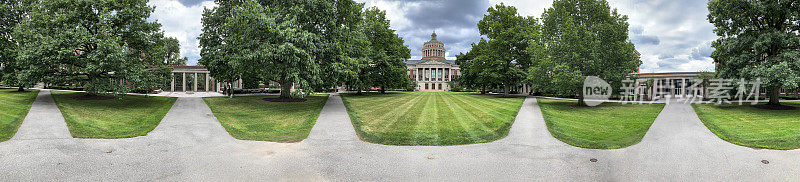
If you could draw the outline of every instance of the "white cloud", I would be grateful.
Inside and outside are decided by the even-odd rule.
[[[205,1],[188,7],[176,0],[156,0],[148,2],[148,5],[155,6],[155,10],[150,18],[162,24],[162,29],[165,33],[166,36],[175,37],[179,42],[181,46],[181,55],[189,58],[188,65],[195,65],[200,57],[200,51],[197,38],[201,32],[202,28],[201,19],[204,8],[212,8],[218,6],[212,1]]]

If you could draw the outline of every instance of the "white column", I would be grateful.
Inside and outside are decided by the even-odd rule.
[[[429,68],[423,68],[423,81],[429,81]]]
[[[197,85],[197,79],[198,75],[195,71],[193,80],[193,92],[197,92],[197,87],[198,83]]]
[[[209,73],[205,73],[205,91],[208,92],[210,90],[209,85],[210,78]]]
[[[182,91],[185,92],[186,92],[186,74],[184,73],[182,73]]]
[[[172,73],[171,71],[171,79],[172,77],[171,84],[171,92],[174,92],[175,91],[174,86],[175,88],[175,73]]]
[[[682,89],[682,98],[686,99],[684,98],[686,98],[686,94],[687,90],[686,91],[687,85],[687,79],[683,78],[682,79],[682,83],[683,85],[681,89]]]
[[[417,82],[421,81],[421,69],[417,68],[415,68],[416,69],[416,73],[415,73],[416,75],[415,79]]]

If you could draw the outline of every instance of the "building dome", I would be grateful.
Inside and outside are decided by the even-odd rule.
[[[424,43],[422,51],[423,53],[422,59],[424,60],[429,59],[439,59],[444,60],[445,56],[446,50],[443,43],[437,40],[437,35],[434,31],[431,35],[431,40],[428,41]]]

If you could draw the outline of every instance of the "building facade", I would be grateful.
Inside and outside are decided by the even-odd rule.
[[[408,69],[407,74],[412,81],[416,83],[416,91],[449,91],[451,87],[446,83],[450,81],[454,78],[461,75],[459,66],[455,64],[455,60],[446,60],[445,55],[446,51],[444,43],[437,40],[437,34],[434,32],[431,36],[431,40],[424,43],[422,51],[422,59],[418,60],[409,60],[405,61]]]

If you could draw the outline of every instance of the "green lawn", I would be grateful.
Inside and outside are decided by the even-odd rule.
[[[66,121],[67,125],[72,136],[78,138],[123,138],[141,136],[145,135],[156,127],[170,109],[176,100],[176,98],[164,97],[150,97],[126,95],[123,99],[92,100],[78,99],[85,93],[58,91],[51,91],[57,105]]]
[[[638,104],[604,103],[598,106],[592,107],[577,107],[577,101],[573,101],[554,99],[537,98],[542,113],[549,131],[556,138],[571,145],[585,148],[600,149],[614,149],[627,147],[639,143],[644,136],[656,118],[663,108],[665,104]]]
[[[728,104],[721,105],[707,104],[693,104],[694,109],[701,120],[711,131],[722,139],[735,144],[750,147],[758,148],[779,149],[783,150],[800,148],[800,109],[788,110],[772,110],[756,108],[748,105]],[[800,108],[800,103],[784,103],[781,104]]]
[[[364,140],[368,142],[392,145],[455,145],[490,142],[506,136],[524,100],[524,97],[506,98],[499,98],[494,95],[482,95],[471,93],[434,92],[393,92],[388,94],[371,94],[360,96],[349,94],[343,97],[345,105],[358,135]]]
[[[17,89],[0,89],[0,142],[8,140],[13,137],[27,114],[39,91],[37,90],[26,90],[30,92],[16,92]]]
[[[278,98],[274,95],[268,96],[241,96],[232,98],[222,97],[214,97],[204,98],[205,102],[211,109],[224,128],[235,138],[242,140],[273,141],[276,142],[294,142],[303,140],[308,136],[328,98],[327,94],[322,95],[313,95],[306,97],[307,101],[303,102],[273,102],[262,100],[264,98]]]

